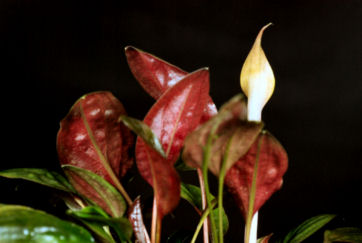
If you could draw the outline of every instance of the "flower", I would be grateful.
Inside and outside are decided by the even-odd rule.
[[[252,48],[247,57],[244,63],[241,71],[240,80],[241,87],[243,91],[248,98],[248,121],[261,121],[261,113],[263,108],[267,102],[270,98],[274,90],[275,82],[274,74],[270,65],[261,46],[261,40],[264,30],[272,24],[270,23],[261,29],[254,43]]]

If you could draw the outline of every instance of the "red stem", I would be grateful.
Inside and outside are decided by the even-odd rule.
[[[202,200],[202,207],[203,211],[206,209],[207,205],[205,188],[203,176],[202,171],[199,167],[197,170],[200,185]],[[204,243],[209,243],[209,220],[210,219],[206,218],[203,224],[203,235]]]

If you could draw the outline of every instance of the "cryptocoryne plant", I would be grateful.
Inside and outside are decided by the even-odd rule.
[[[261,46],[261,38],[268,25],[261,29],[241,69],[240,82],[244,94],[237,94],[217,110],[209,92],[209,69],[203,68],[189,73],[150,54],[130,46],[124,48],[129,66],[135,78],[148,94],[156,101],[142,121],[129,117],[120,101],[109,92],[101,91],[87,94],[78,99],[61,123],[57,138],[57,151],[64,174],[44,169],[29,168],[13,169],[0,172],[2,177],[26,179],[56,189],[68,208],[67,214],[73,218],[73,222],[63,220],[38,210],[18,205],[0,205],[0,242],[12,243],[17,242],[124,242],[161,243],[162,219],[176,208],[181,198],[188,201],[201,217],[193,235],[178,239],[175,235],[168,237],[167,242],[204,242],[223,243],[229,222],[223,206],[224,186],[234,198],[245,223],[244,243],[269,242],[301,242],[334,218],[334,215],[319,215],[306,221],[281,239],[273,239],[272,234],[257,240],[258,210],[282,186],[284,174],[288,166],[288,158],[285,150],[275,137],[263,127],[262,110],[272,94],[275,84],[273,72]],[[133,165],[134,161],[142,178],[153,188],[153,207],[150,228],[143,222],[142,197],[131,198],[121,180]],[[362,238],[358,228],[340,228],[325,232],[324,242],[357,242]],[[199,181],[199,185],[184,184],[177,170],[193,170]],[[217,196],[210,194],[209,177],[215,177],[218,181]],[[235,238],[236,243],[244,240]]]

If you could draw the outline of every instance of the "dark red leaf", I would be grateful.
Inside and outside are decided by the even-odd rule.
[[[190,166],[198,168],[202,167],[205,146],[210,135],[211,131],[215,129],[214,139],[211,146],[211,156],[209,164],[210,171],[217,176],[219,175],[221,165],[227,145],[230,141],[228,156],[226,163],[226,171],[242,156],[247,152],[261,131],[263,124],[255,122],[246,122],[246,105],[244,96],[238,95],[233,98],[220,109],[219,113],[190,134],[186,137],[183,153],[183,160]]]
[[[184,78],[188,73],[175,66],[164,61],[148,53],[131,46],[126,46],[125,51],[126,55],[129,66],[134,76],[145,90],[148,93],[155,99],[157,100],[166,90],[174,85]]]
[[[279,190],[282,185],[283,180],[282,178],[288,167],[288,160],[286,152],[280,143],[268,132],[262,132],[246,154],[234,164],[234,166],[226,173],[225,182],[229,189],[229,190],[233,195],[246,220],[249,204],[249,200],[257,152],[259,140],[262,139],[261,143],[258,166],[257,168],[256,187],[256,191],[254,205],[253,214],[266,202],[275,191]]]
[[[150,239],[143,221],[142,211],[141,208],[140,197],[137,197],[133,203],[133,204],[129,209],[128,218],[132,225],[134,234],[135,234],[136,242],[141,243],[150,243]]]
[[[122,124],[118,120],[119,116],[126,113],[122,104],[109,92],[94,92],[86,95],[80,98],[73,106],[65,118],[61,121],[57,139],[57,149],[59,158],[62,165],[68,164],[91,171],[101,176],[109,182],[114,185],[110,175],[105,167],[109,166],[116,176],[123,176],[132,164],[132,160],[129,156],[128,151],[134,140],[130,131]]]
[[[166,154],[166,158],[164,158],[155,151],[145,144],[141,138],[137,138],[136,149],[136,153],[137,165],[140,173],[147,182],[154,187],[156,199],[161,217],[173,210],[179,201],[180,193],[180,182],[176,171],[173,166],[178,157],[186,136],[199,125],[202,113],[207,100],[209,88],[209,73],[207,69],[202,69],[188,75],[181,81],[165,92],[154,105],[150,110],[144,119],[144,123],[150,127],[154,133],[159,139]]]
[[[134,76],[138,81],[147,93],[149,93],[155,100],[159,99],[164,92],[184,78],[188,73],[173,65],[151,54],[142,51],[136,48],[131,46],[126,46],[125,51],[126,55],[129,66]],[[207,104],[205,107],[203,116],[200,123],[204,122],[217,113],[216,107],[211,98],[208,96]]]

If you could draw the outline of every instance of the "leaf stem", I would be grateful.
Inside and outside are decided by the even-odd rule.
[[[153,206],[152,216],[151,235],[151,242],[154,243],[160,243],[161,237],[160,238],[161,234],[162,219],[158,213],[158,211],[156,197],[154,197]]]
[[[204,180],[202,172],[203,171],[199,168],[197,168],[198,177],[200,186],[202,201],[202,210],[206,210],[207,206],[206,197],[205,187]],[[209,243],[209,221],[207,217],[204,221],[203,226],[203,242],[205,243]]]
[[[250,191],[249,202],[248,212],[246,221],[245,230],[245,240],[244,238],[245,243],[251,243],[256,242],[256,239],[251,239],[251,228],[253,219],[254,211],[254,206],[256,191],[256,185],[258,166],[259,160],[261,147],[263,138],[263,133],[260,139],[259,138],[255,161],[253,174],[252,183]],[[254,224],[254,230],[256,233],[256,227],[258,226]]]
[[[211,204],[211,198],[208,180],[208,165],[210,161],[212,143],[214,139],[216,130],[219,124],[215,124],[212,128],[207,140],[206,146],[204,148],[203,161],[202,168],[202,172],[204,180],[206,197],[207,205],[210,206]],[[214,218],[212,213],[209,214],[211,215],[209,215],[212,233],[212,238],[214,243],[218,243],[218,240]]]
[[[192,239],[190,243],[195,243],[200,230],[202,226],[206,221],[207,217],[210,213],[210,212],[216,204],[216,201],[213,201],[210,205],[210,207],[208,207],[204,210],[196,229]]]
[[[228,142],[226,147],[221,166],[219,175],[218,190],[218,211],[219,231],[219,243],[223,243],[223,188],[226,171],[226,166],[230,149],[232,138],[233,137],[231,137]]]

